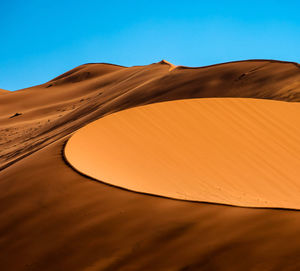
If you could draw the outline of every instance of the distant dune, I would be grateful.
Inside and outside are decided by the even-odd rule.
[[[207,270],[300,270],[300,211],[265,208],[244,208],[220,205],[222,203],[258,207],[270,207],[299,208],[299,125],[300,71],[298,63],[264,60],[251,60],[194,68],[173,65],[165,61],[143,66],[125,67],[102,63],[85,64],[63,74],[44,84],[0,95],[0,265],[3,270]],[[131,192],[107,185],[78,172],[71,167],[68,161],[76,168],[86,174],[69,156],[75,157],[85,167],[92,164],[91,156],[85,156],[85,165],[77,154],[87,155],[76,143],[77,153],[68,154],[68,148],[85,130],[91,138],[83,141],[97,157],[113,161],[112,178],[93,168],[99,180],[129,189],[166,196],[214,202],[218,204],[181,201]],[[140,170],[147,166],[149,174],[137,175],[135,166],[127,177],[122,168],[131,166],[129,159],[138,146],[141,150],[133,160],[140,163]],[[170,159],[171,171],[161,162],[154,167],[155,157],[162,158],[168,149],[156,149],[161,146],[173,146],[175,160]],[[166,123],[178,133],[172,143],[157,127],[165,128]],[[108,145],[114,142],[121,145],[125,136],[133,136],[124,147]],[[174,174],[174,180],[163,181],[160,174]],[[186,140],[182,146],[178,145],[179,131]],[[192,148],[194,142],[205,153],[185,148]],[[108,129],[106,134],[97,132],[103,129],[102,124]],[[99,126],[96,132],[90,133],[89,128]],[[152,132],[162,140],[153,141]],[[147,157],[144,151],[157,153]],[[194,163],[197,167],[192,167],[190,173],[188,167]],[[201,176],[201,181],[196,182],[196,176]],[[134,130],[131,121],[137,121]],[[202,126],[192,125],[194,120]],[[187,132],[197,128],[202,131]],[[63,155],[65,145],[67,156]],[[143,164],[147,158],[150,164]],[[110,152],[114,146],[116,153]],[[193,98],[207,99],[183,100]],[[175,116],[180,122],[174,122]],[[124,115],[126,122],[121,122]],[[143,141],[141,136],[150,141]]]
[[[10,91],[2,89],[0,89],[0,96],[2,94],[6,94],[10,93]]]

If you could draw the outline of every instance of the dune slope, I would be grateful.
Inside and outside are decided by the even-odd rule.
[[[11,93],[10,92],[10,91],[2,89],[0,89],[0,95],[5,94]]]
[[[65,147],[65,155],[70,164],[82,173],[104,182],[135,191],[181,199],[197,201],[213,202],[245,206],[264,207],[300,208],[300,125],[300,104],[266,100],[233,98],[202,98],[159,103],[133,108],[109,115],[82,128],[73,135]]]

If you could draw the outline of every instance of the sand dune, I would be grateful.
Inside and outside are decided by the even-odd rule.
[[[163,62],[156,63],[146,66],[136,66],[128,68],[109,64],[89,64],[78,67],[42,85],[13,92],[8,95],[1,95],[0,122],[0,143],[6,146],[0,150],[0,169],[5,167],[41,148],[75,131],[79,128],[109,113],[139,105],[162,101],[190,98],[215,97],[239,97],[271,99],[290,101],[300,101],[300,70],[298,64],[286,62],[256,60],[258,61],[243,61],[198,68],[190,68],[179,66],[169,72],[171,66]],[[17,113],[23,114],[17,117],[9,118]]]
[[[6,94],[10,93],[10,91],[2,89],[0,89],[0,96],[2,94]]]
[[[88,125],[76,132],[67,143],[65,150],[67,160],[79,171],[98,180],[131,190],[180,199],[258,207],[300,208],[300,104],[253,99],[228,98],[193,99],[159,103],[130,109],[107,116]]]
[[[199,68],[172,66],[165,61],[145,66],[124,67],[102,63],[82,65],[44,84],[0,96],[0,262],[2,270],[154,270],[198,270],[299,270],[300,238],[300,216],[298,211],[228,207],[219,205],[178,201],[139,194],[115,188],[92,180],[79,174],[67,165],[62,156],[63,146],[72,134],[88,124],[112,113],[140,105],[158,102],[192,98],[226,97],[255,98],[300,102],[300,72],[298,64],[275,61],[256,60],[229,63]],[[291,181],[287,181],[287,185],[276,183],[283,193],[277,191],[280,204],[285,198],[283,194],[290,193]],[[290,115],[290,110],[285,108],[279,123],[284,122],[284,114]],[[282,154],[283,145],[280,140],[276,153]],[[274,123],[268,122],[268,129],[275,129]],[[291,137],[286,142],[294,143],[298,140]],[[274,200],[274,195],[266,195],[270,200]],[[286,160],[282,166],[289,169]],[[285,133],[278,133],[281,140]],[[252,192],[261,193],[253,188]],[[291,136],[295,131],[289,130]]]

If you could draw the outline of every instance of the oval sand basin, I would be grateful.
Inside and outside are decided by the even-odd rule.
[[[65,156],[69,163],[81,173],[106,183],[134,191],[185,200],[220,203],[244,206],[267,207],[300,208],[300,104],[266,100],[234,98],[201,98],[158,103],[137,107],[112,114],[102,118],[78,130],[68,141],[65,148]]]

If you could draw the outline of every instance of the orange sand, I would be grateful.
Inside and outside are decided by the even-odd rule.
[[[236,205],[262,207],[300,208],[300,104],[253,99],[230,98],[192,99],[152,104],[123,111],[107,116],[88,125],[76,132],[67,143],[65,151],[67,160],[79,171],[98,180],[134,191],[187,200],[222,203]]]
[[[10,91],[2,89],[0,89],[0,96],[2,94],[6,94],[10,93]]]

